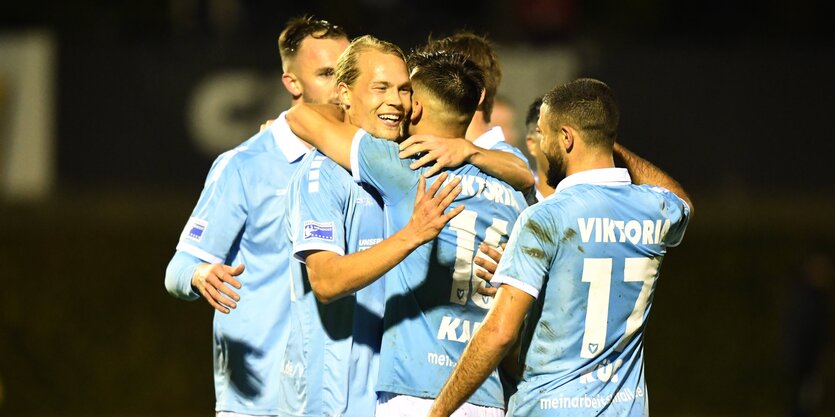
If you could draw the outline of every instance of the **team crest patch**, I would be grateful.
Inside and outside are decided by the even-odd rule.
[[[334,228],[334,222],[329,222],[321,223],[313,221],[305,221],[304,224],[303,235],[303,239],[307,240],[310,239],[316,239],[332,241],[334,240],[333,230]]]
[[[197,242],[201,241],[204,233],[208,225],[208,222],[201,219],[191,218],[189,222],[186,227],[186,237]]]

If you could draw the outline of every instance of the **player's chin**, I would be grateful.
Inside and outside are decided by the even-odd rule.
[[[401,131],[400,126],[391,126],[384,125],[378,126],[377,133],[377,137],[388,140],[395,141],[399,139],[401,135]]]

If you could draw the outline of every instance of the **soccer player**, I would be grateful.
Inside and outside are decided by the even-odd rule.
[[[522,379],[508,406],[508,415],[646,416],[648,411],[643,359],[643,333],[666,248],[679,245],[691,214],[691,203],[679,184],[649,163],[622,148],[616,149],[629,169],[615,168],[613,156],[619,112],[610,88],[598,80],[580,79],[552,89],[544,98],[538,125],[543,135],[541,146],[549,162],[549,178],[557,192],[550,198],[527,209],[518,220],[492,282],[500,284],[494,305],[435,402],[430,416],[449,416],[489,376],[516,338],[522,323],[526,320],[521,342]],[[565,179],[555,183],[564,173]]]
[[[202,297],[216,310],[213,323],[213,342],[216,409],[218,415],[277,415],[278,377],[288,334],[290,280],[292,264],[284,216],[289,180],[309,146],[291,133],[282,114],[273,125],[217,158],[209,173],[199,200],[180,237],[176,252],[166,271],[165,284],[169,293],[178,298],[193,300]],[[281,34],[278,42],[284,70],[283,83],[293,97],[293,102],[326,103],[333,101],[333,73],[336,60],[348,44],[346,33],[339,27],[322,20],[306,17],[291,20]]]
[[[491,127],[490,124],[498,86],[501,80],[502,74],[498,57],[489,41],[485,37],[469,32],[460,32],[451,36],[436,40],[430,40],[417,51],[428,53],[446,51],[460,53],[475,63],[484,72],[485,82],[483,95],[466,131],[465,140],[434,137],[430,136],[414,136],[401,143],[401,157],[409,157],[420,154],[420,158],[412,164],[413,169],[435,161],[434,165],[426,172],[426,176],[431,176],[443,167],[456,167],[466,162],[476,165],[488,174],[502,179],[519,191],[528,192],[534,185],[534,178],[528,166],[528,161],[518,149],[507,143],[500,126]],[[499,163],[489,164],[481,164],[477,161],[490,157],[496,159]]]
[[[538,98],[529,106],[526,118],[526,142],[529,153],[534,159],[536,164],[535,187],[536,200],[541,201],[554,193],[554,187],[548,184],[547,176],[548,168],[548,162],[540,147],[542,135],[538,127],[538,123],[542,98]]]
[[[386,303],[378,389],[380,396],[376,415],[424,416],[451,367],[457,360],[467,340],[480,322],[493,299],[476,292],[484,282],[473,274],[473,258],[477,242],[487,242],[493,247],[505,240],[510,227],[525,204],[523,196],[506,183],[489,176],[473,165],[466,164],[449,172],[461,179],[462,191],[450,207],[465,204],[466,208],[446,226],[435,240],[416,249],[385,278]],[[314,144],[337,163],[351,170],[355,178],[372,186],[380,193],[385,206],[386,231],[400,230],[408,222],[411,203],[426,168],[416,171],[409,168],[410,160],[400,160],[398,144],[376,138],[363,130],[341,122],[331,109],[302,105],[288,112],[287,120],[294,132]],[[412,89],[412,112],[408,128],[408,134],[429,134],[449,138],[461,137],[465,134],[483,89],[483,74],[478,67],[457,53],[414,54],[410,59]],[[470,400],[469,411],[481,416],[503,416],[504,402],[498,376],[494,374]],[[382,71],[386,64],[396,65],[397,57],[373,51],[359,55],[360,73]],[[348,105],[370,93],[365,84],[355,83],[345,84],[339,83],[341,102]]]
[[[303,159],[290,184],[288,226],[294,256],[306,264],[306,274],[293,275],[290,325],[293,336],[288,340],[280,383],[279,410],[281,415],[318,417],[322,416],[365,417],[373,415],[377,399],[375,388],[377,378],[385,301],[384,282],[376,280],[420,245],[435,238],[445,224],[462,210],[463,206],[444,214],[444,210],[459,193],[458,180],[453,180],[433,199],[444,178],[434,182],[425,194],[425,179],[421,178],[417,191],[416,210],[405,227],[384,240],[383,210],[379,193],[368,185],[355,183],[351,174],[315,149]],[[346,102],[348,121],[379,137],[394,140],[400,137],[400,123],[411,108],[411,86],[401,52],[395,45],[362,36],[352,43],[336,63],[336,81],[341,85],[376,86],[372,89],[360,88]],[[392,56],[391,65],[372,71],[358,63],[359,55],[370,51]]]

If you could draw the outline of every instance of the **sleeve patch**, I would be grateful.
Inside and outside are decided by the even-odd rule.
[[[334,222],[325,222],[321,223],[313,221],[305,221],[303,231],[303,240],[316,239],[331,241],[334,241]]]
[[[208,226],[208,222],[204,220],[192,217],[187,224],[186,229],[186,238],[197,242],[201,241],[204,233]]]

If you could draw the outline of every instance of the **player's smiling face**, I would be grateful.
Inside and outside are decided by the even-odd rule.
[[[342,101],[347,109],[347,113],[352,123],[375,136],[391,140],[396,140],[400,138],[402,125],[411,111],[411,97],[412,89],[406,64],[399,56],[371,50],[362,53],[358,59],[359,74],[352,88],[347,89],[342,96]]]

